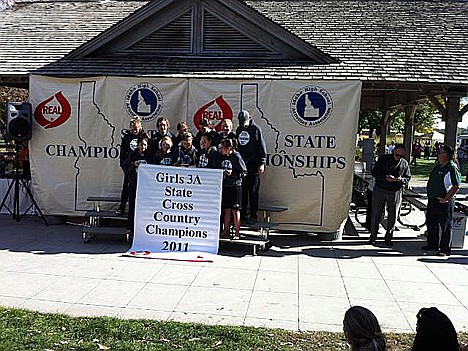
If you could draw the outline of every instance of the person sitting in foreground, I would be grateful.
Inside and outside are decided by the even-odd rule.
[[[412,351],[467,351],[467,346],[460,347],[458,340],[456,331],[450,319],[442,312],[435,307],[429,308],[421,308],[416,316],[417,318],[416,334],[413,345]]]
[[[386,340],[382,332],[376,316],[368,309],[360,306],[354,306],[346,311],[343,322],[343,330],[347,341],[351,347],[351,351],[384,351],[386,348]]]

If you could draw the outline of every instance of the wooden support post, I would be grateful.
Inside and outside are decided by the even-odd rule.
[[[446,100],[446,116],[444,145],[451,146],[455,151],[456,146],[456,142],[458,122],[461,120],[460,111],[460,94],[451,94],[449,93]]]
[[[417,104],[408,104],[404,106],[405,116],[404,134],[403,143],[406,149],[405,153],[405,157],[408,161],[410,160],[413,140],[414,130],[414,116],[417,108]]]
[[[380,125],[380,138],[379,145],[378,156],[381,156],[385,154],[386,148],[385,149],[387,138],[387,134],[389,119],[389,111],[390,110],[386,109],[382,111],[382,117]]]

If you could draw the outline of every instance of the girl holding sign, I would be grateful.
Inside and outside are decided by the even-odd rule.
[[[229,229],[231,221],[231,214],[234,221],[235,231],[234,239],[239,239],[240,221],[240,216],[242,189],[242,179],[247,173],[247,168],[240,154],[235,149],[235,141],[232,139],[225,139],[221,141],[221,147],[220,168],[224,170],[222,197],[222,206],[224,221],[223,233],[221,237],[225,238],[229,238]]]
[[[148,139],[146,136],[138,139],[138,148],[131,152],[128,156],[125,163],[129,181],[128,188],[129,186],[129,208],[127,224],[127,233],[133,232],[134,220],[135,206],[137,183],[137,171],[140,164],[147,163],[147,155]]]
[[[160,145],[161,143],[161,148],[156,151],[153,159],[152,162],[153,163],[157,165],[164,165],[168,166],[172,165],[173,159],[172,161],[173,157],[172,151],[173,143],[172,139],[168,136],[166,136],[161,139]]]
[[[213,146],[215,139],[216,135],[216,131],[211,131],[206,133],[201,136],[200,144],[201,148],[198,154],[198,162],[197,166],[201,168],[216,168],[217,162],[218,157],[219,159],[219,153],[216,147],[217,146]]]
[[[195,166],[197,162],[197,154],[196,156],[197,151],[193,144],[193,136],[191,132],[185,132],[182,137],[182,141],[180,146],[178,146],[174,152],[173,157],[173,166]]]

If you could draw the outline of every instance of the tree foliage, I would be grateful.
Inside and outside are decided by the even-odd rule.
[[[380,121],[382,117],[382,112],[378,110],[361,110],[360,113],[359,117],[358,128],[359,132],[362,132],[362,130],[367,129],[369,130],[369,134],[371,137],[374,131],[375,131],[380,134]]]
[[[415,131],[422,133],[429,133],[433,131],[437,111],[436,107],[429,101],[427,99],[425,102],[419,105],[415,113],[414,120]],[[368,129],[370,134],[375,130],[378,134],[380,131],[380,122],[383,116],[382,111],[376,110],[361,110],[359,118],[359,130]],[[400,133],[403,133],[405,122],[405,112],[401,109],[394,109],[390,111],[390,130]]]
[[[433,132],[434,128],[434,124],[438,110],[430,101],[426,101],[426,102],[420,105],[419,106],[415,114],[414,120],[415,130],[421,133],[428,133]]]

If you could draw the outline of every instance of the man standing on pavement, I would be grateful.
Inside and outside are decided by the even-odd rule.
[[[451,251],[452,233],[452,224],[455,196],[459,188],[461,181],[461,175],[459,170],[453,159],[454,151],[450,146],[442,146],[438,152],[438,162],[431,172],[427,185],[428,202],[426,218],[427,230],[427,246],[422,247],[422,250],[439,250],[439,255],[444,256],[450,255]],[[439,228],[443,231],[439,243]]]
[[[403,144],[396,144],[393,150],[392,154],[388,154],[381,156],[375,164],[372,170],[372,174],[376,182],[373,192],[372,205],[371,234],[369,243],[375,246],[380,222],[386,205],[388,214],[385,241],[385,246],[393,246],[392,242],[395,225],[402,199],[402,188],[410,182],[411,175],[408,163],[404,158],[405,152],[405,148]]]
[[[242,198],[241,219],[245,220],[248,224],[254,224],[257,220],[257,215],[259,198],[260,180],[260,175],[264,173],[266,161],[266,144],[261,129],[255,124],[248,111],[243,110],[238,114],[239,126],[236,131],[238,145],[238,149],[247,167],[247,174],[242,184]],[[249,203],[249,218],[246,217],[247,203]]]

